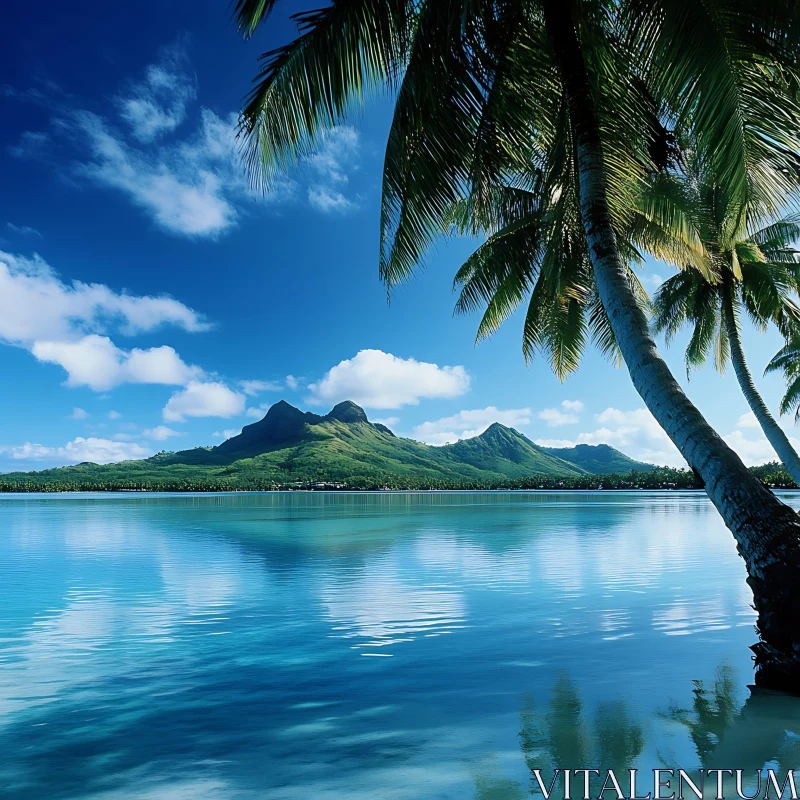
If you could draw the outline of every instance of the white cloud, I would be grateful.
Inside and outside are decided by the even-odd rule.
[[[547,408],[537,412],[537,417],[547,423],[548,427],[554,427],[571,424],[579,423],[579,413],[583,410],[584,405],[581,401],[575,400],[564,400],[561,404],[561,409],[553,408]]]
[[[323,213],[333,213],[331,212],[345,213],[352,210],[357,207],[355,203],[347,198],[340,192],[332,191],[323,187],[309,187],[308,192],[308,201],[310,206]]]
[[[183,45],[179,43],[163,51],[158,62],[147,66],[142,79],[130,84],[113,98],[121,119],[115,121],[86,110],[59,113],[52,119],[50,132],[25,131],[11,153],[17,156],[36,157],[57,138],[81,149],[73,168],[74,175],[121,193],[166,232],[182,236],[216,238],[235,227],[244,211],[259,204],[284,206],[302,196],[297,182],[284,177],[272,180],[266,192],[254,190],[247,179],[247,171],[242,162],[237,138],[238,112],[216,113],[207,107],[196,107],[196,88]],[[355,128],[343,124],[326,131],[319,137],[317,151],[302,159],[302,171],[310,207],[325,213],[343,213],[358,207],[358,199],[347,196],[348,172],[358,169],[359,135]],[[174,135],[184,125],[180,138]]]
[[[76,420],[80,420],[84,419],[88,417],[88,412],[81,408],[75,407],[69,418]]]
[[[358,203],[344,195],[343,190],[348,182],[348,169],[357,168],[359,145],[359,134],[352,126],[337,126],[328,130],[320,137],[316,152],[304,160],[312,175],[312,181],[308,188],[308,201],[312,207],[324,213],[345,213],[358,208]]]
[[[188,64],[184,46],[179,43],[162,51],[159,63],[147,66],[143,80],[132,85],[128,94],[116,97],[122,118],[130,125],[134,136],[142,142],[151,142],[163,134],[177,128],[186,118],[187,106],[196,96],[195,83],[188,73]]]
[[[239,383],[244,393],[249,396],[255,396],[264,392],[280,391],[283,387],[279,382],[275,381],[247,380],[242,380]]]
[[[546,447],[571,447],[577,444],[609,444],[635,459],[659,465],[686,467],[686,463],[666,434],[647,409],[641,408],[630,411],[609,408],[594,417],[601,427],[593,431],[581,433],[573,440],[557,440],[537,439],[534,443]],[[756,424],[752,424],[751,413],[740,416],[736,430],[722,437],[739,455],[747,466],[751,466],[777,460],[777,456]],[[800,449],[800,440],[791,438],[792,446]],[[749,433],[744,433],[738,428],[745,428]]]
[[[25,236],[35,236],[39,238],[43,238],[41,233],[36,229],[30,226],[23,225],[19,226],[7,221],[7,228],[13,232]]]
[[[492,406],[483,409],[463,410],[454,415],[423,423],[412,430],[412,437],[429,444],[441,445],[476,436],[486,430],[492,423],[497,422],[516,429],[531,423],[531,410],[527,408],[502,410]]]
[[[162,412],[165,421],[182,422],[188,417],[218,417],[229,418],[243,413],[245,409],[245,395],[232,390],[223,383],[192,380],[185,389],[174,394],[169,400]]]
[[[738,428],[758,428],[760,427],[757,419],[752,411],[750,411],[740,416],[736,424]]]
[[[215,431],[212,435],[213,438],[220,438],[226,440],[238,435],[241,433],[241,428],[238,429],[234,428],[235,429],[227,429],[220,431]]]
[[[116,420],[120,418],[121,414],[115,410],[109,410],[107,413],[107,417],[112,420]]]
[[[235,146],[235,115],[223,120],[211,111],[204,108],[201,126],[193,139],[184,144],[173,144],[154,153],[134,148],[117,136],[102,118],[86,111],[76,115],[76,123],[85,135],[91,148],[92,160],[80,166],[79,172],[99,184],[122,192],[167,232],[192,237],[214,237],[232,227],[239,217],[236,200],[256,198],[249,191]]]
[[[62,447],[50,447],[28,442],[19,446],[3,448],[4,452],[8,453],[12,459],[27,461],[60,461],[68,463],[91,462],[102,464],[147,457],[153,453],[139,444],[106,439],[77,437]]]
[[[36,158],[42,156],[47,150],[51,144],[51,139],[48,133],[41,131],[35,131],[25,130],[20,136],[19,142],[15,145],[9,148],[10,153],[17,158]]]
[[[163,425],[159,425],[151,429],[146,429],[142,432],[144,437],[155,441],[165,441],[170,438],[184,436],[185,434]]]
[[[297,390],[301,384],[299,379],[292,375],[287,375],[285,380],[288,388],[293,391]]]
[[[641,281],[650,292],[654,292],[658,290],[665,279],[660,275],[656,273],[646,273],[642,276]]]
[[[24,460],[42,460],[50,457],[57,449],[34,443],[27,442],[23,445],[3,448],[3,452],[8,453],[13,459]]]
[[[620,450],[632,458],[649,463],[685,467],[686,463],[666,434],[647,409],[643,408],[626,411],[613,408],[609,408],[594,417],[601,427],[589,432],[580,433],[575,440],[549,440],[537,439],[536,443],[542,446],[555,447],[570,447],[576,444],[608,444]]]
[[[116,347],[108,337],[93,334],[76,341],[43,341],[34,343],[30,351],[38,360],[61,365],[68,373],[66,384],[71,387],[86,386],[96,391],[104,391],[124,383],[181,385],[203,374],[199,368],[185,364],[172,347],[166,346],[126,351]]]
[[[78,174],[102,186],[121,192],[166,232],[191,237],[216,237],[233,228],[245,207],[259,203],[286,202],[294,196],[296,185],[287,179],[275,179],[266,193],[254,191],[248,182],[237,139],[238,114],[232,113],[220,115],[205,107],[200,109],[199,122],[184,138],[162,143],[156,141],[165,133],[173,131],[184,122],[196,93],[193,79],[189,76],[186,55],[179,46],[166,51],[159,63],[147,67],[145,80],[134,85],[126,95],[116,98],[122,118],[132,131],[134,142],[106,119],[88,111],[75,112],[63,125],[78,131],[83,137],[91,155],[75,167]]]
[[[379,350],[361,350],[354,358],[342,361],[327,372],[320,381],[309,386],[312,393],[308,401],[320,405],[335,403],[349,399],[360,405],[372,408],[387,409],[399,408],[404,405],[418,405],[420,398],[450,398],[462,395],[469,389],[470,379],[463,366],[439,366],[435,364],[400,358]]]
[[[374,423],[382,424],[387,427],[392,428],[400,423],[400,417],[391,416],[393,417],[380,418],[376,418],[370,421]]]
[[[269,404],[262,404],[255,407],[251,407],[247,408],[245,414],[249,417],[260,420],[265,415],[268,410],[270,406]]]
[[[760,436],[756,439],[749,439],[742,431],[737,429],[722,437],[724,441],[737,452],[745,464],[750,466],[778,460],[773,449],[765,437]]]
[[[546,422],[548,427],[556,427],[575,423],[579,422],[579,417],[575,414],[566,413],[554,408],[548,408],[537,412],[537,418]]]
[[[722,437],[727,444],[737,452],[744,463],[748,466],[758,465],[773,461],[780,460],[762,432],[757,425],[755,426],[744,426],[749,429],[747,435],[738,429]],[[789,436],[789,440],[794,450],[800,450],[800,440]],[[753,432],[753,427],[759,429]],[[757,438],[747,438],[753,435]],[[747,418],[748,414],[742,417]],[[741,418],[739,423],[741,427]]]
[[[37,256],[30,258],[0,252],[0,338],[10,343],[26,346],[37,340],[61,340],[74,338],[83,333],[103,333],[116,326],[128,335],[151,331],[163,325],[174,325],[191,332],[206,330],[208,326],[196,312],[169,296],[138,296],[117,292],[102,284],[89,284],[75,281],[70,284],[63,282],[47,263]]]
[[[540,446],[548,448],[568,448],[572,447],[577,443],[573,441],[565,439],[536,439],[534,443]]]

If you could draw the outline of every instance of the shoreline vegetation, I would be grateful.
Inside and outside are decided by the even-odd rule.
[[[478,491],[505,490],[700,490],[705,487],[691,470],[666,467],[658,467],[647,471],[632,470],[626,473],[560,476],[536,475],[500,481],[484,480],[421,480],[390,475],[380,476],[353,476],[344,481],[321,475],[308,480],[283,482],[263,478],[239,475],[229,478],[182,477],[150,479],[94,479],[90,476],[65,480],[54,479],[45,473],[33,473],[17,478],[0,477],[0,493],[137,492],[214,492],[273,491]],[[799,488],[781,463],[772,462],[750,468],[750,472],[765,485],[774,489],[794,489]]]

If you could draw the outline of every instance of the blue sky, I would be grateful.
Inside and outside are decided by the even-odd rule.
[[[644,409],[624,369],[616,369],[590,350],[580,370],[562,385],[541,358],[527,368],[520,353],[521,318],[512,318],[493,339],[474,347],[475,317],[453,317],[452,276],[475,242],[442,242],[420,275],[396,291],[389,306],[377,273],[381,165],[392,106],[383,96],[327,134],[316,155],[302,162],[263,198],[250,192],[234,141],[236,114],[257,68],[258,54],[288,40],[295,32],[283,11],[248,43],[237,37],[225,2],[56,3],[44,14],[30,3],[6,12],[0,38],[0,252],[0,367],[7,388],[0,397],[0,471],[36,469],[84,460],[107,461],[219,442],[257,418],[279,398],[322,413],[341,399],[353,399],[397,432],[436,444],[477,433],[497,419],[538,441],[561,444],[605,441],[634,456],[664,464],[682,461]],[[714,426],[752,464],[775,458],[745,405],[732,373],[720,377],[710,366],[686,380],[681,339],[666,353],[671,367]],[[783,387],[779,376],[760,377],[763,366],[780,346],[778,334],[745,332],[745,349],[766,401],[775,410]],[[672,270],[659,263],[644,270],[643,281],[650,290]]]

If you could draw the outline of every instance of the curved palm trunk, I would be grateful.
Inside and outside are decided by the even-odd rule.
[[[728,282],[723,286],[722,297],[722,307],[723,321],[730,344],[731,358],[735,374],[741,389],[764,434],[797,485],[800,486],[800,458],[783,431],[772,416],[754,384],[745,359]]]
[[[567,1],[563,0],[543,0],[545,21],[564,83],[577,155],[583,222],[600,297],[634,384],[643,401],[692,468],[704,479],[707,493],[734,536],[748,572],[748,583],[753,591],[760,641],[754,646],[757,684],[800,694],[800,560],[800,519],[749,472],[740,459],[721,439],[686,396],[658,352],[646,318],[637,303],[618,248],[608,206],[600,131],[586,65]]]

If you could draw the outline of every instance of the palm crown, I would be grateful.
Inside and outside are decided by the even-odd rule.
[[[241,119],[255,180],[267,180],[293,160],[310,151],[319,132],[343,118],[352,105],[384,84],[396,93],[396,106],[386,151],[383,185],[381,275],[390,285],[406,277],[421,262],[433,239],[447,231],[443,223],[454,203],[468,199],[481,214],[490,215],[493,190],[498,185],[526,189],[537,203],[548,203],[576,179],[570,166],[575,150],[563,83],[545,24],[542,0],[335,0],[325,9],[295,15],[300,33],[294,42],[263,55],[263,67]],[[603,139],[605,176],[612,214],[619,227],[630,221],[632,199],[648,169],[666,162],[670,142],[665,123],[696,128],[699,143],[733,197],[756,215],[776,213],[794,188],[799,132],[786,121],[797,117],[794,37],[792,3],[766,1],[758,6],[758,26],[753,25],[753,9],[745,2],[646,1],[580,0],[576,4],[580,38],[593,86]],[[271,13],[276,0],[238,0],[239,26],[249,34]]]
[[[309,150],[320,131],[341,118],[352,104],[383,82],[398,93],[385,159],[381,227],[381,275],[389,286],[411,274],[437,236],[468,232],[491,236],[457,273],[458,312],[485,307],[477,338],[485,338],[523,302],[529,300],[522,339],[525,358],[542,349],[561,379],[576,368],[589,337],[606,353],[617,357],[616,342],[597,294],[581,219],[575,147],[564,88],[548,36],[541,1],[519,0],[498,3],[485,0],[339,0],[326,9],[295,15],[301,34],[293,43],[264,55],[264,66],[241,119],[254,176],[263,181]],[[757,103],[794,102],[791,78],[773,71],[768,80],[751,64],[755,37],[744,5],[726,4],[725,24],[693,2],[650,3],[578,2],[581,39],[598,103],[610,210],[628,264],[636,260],[633,210],[643,179],[670,163],[674,141],[666,125],[702,125],[701,139],[730,188],[757,214],[770,213],[785,201],[793,186],[794,140],[782,124],[757,119]],[[273,8],[271,0],[239,0],[239,23],[248,34]],[[771,29],[757,44],[771,58],[785,46]],[[642,302],[647,296],[631,271],[630,288]],[[678,34],[685,40],[677,61],[670,45]],[[738,127],[730,122],[745,116],[751,121]],[[670,70],[658,62],[669,54]]]
[[[746,212],[732,203],[723,188],[707,173],[699,159],[690,156],[684,177],[664,173],[658,176],[643,194],[641,209],[648,228],[647,245],[652,255],[672,262],[683,269],[662,284],[653,300],[653,321],[656,332],[664,332],[668,343],[683,326],[691,326],[692,332],[686,351],[687,372],[701,366],[712,353],[716,368],[723,373],[730,357],[730,328],[725,321],[726,305],[732,310],[737,327],[743,311],[758,329],[764,329],[772,322],[785,338],[800,328],[800,310],[795,299],[800,280],[800,266],[793,243],[800,235],[800,217],[790,216],[748,234]]]

